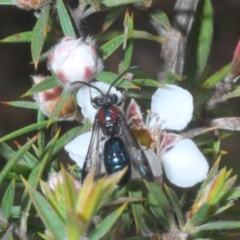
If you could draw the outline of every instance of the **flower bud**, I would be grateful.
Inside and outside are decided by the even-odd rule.
[[[63,176],[61,172],[57,173],[54,173],[50,175],[49,176],[48,182],[48,186],[54,191],[59,184],[62,185],[63,185]],[[80,181],[79,181],[70,175],[68,176],[71,177],[72,180],[74,185],[75,189],[78,190],[81,188],[81,184]]]
[[[54,110],[60,98],[60,97],[63,90],[62,86],[50,89],[43,92],[36,93],[33,98],[37,101],[38,106],[45,116],[50,117],[50,116]],[[72,95],[63,105],[61,110],[58,114],[58,119],[61,120],[75,120],[78,116],[79,114],[77,105],[76,105],[74,96]],[[47,79],[47,77],[41,76],[34,76],[32,77],[35,85]]]
[[[31,10],[32,9],[36,10],[41,8],[48,3],[48,0],[14,0],[16,6],[23,9],[27,10]]]
[[[49,55],[49,61],[48,65],[50,70],[56,75],[65,88],[69,86],[73,83],[77,81],[87,82],[91,81],[94,77],[100,73],[103,67],[102,63],[97,54],[95,45],[94,41],[90,38],[84,40],[81,38],[77,39],[70,37],[64,37],[59,44],[56,45],[53,50]]]

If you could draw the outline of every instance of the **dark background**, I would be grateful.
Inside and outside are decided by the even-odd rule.
[[[31,63],[30,47],[29,43],[12,44],[0,43],[0,101],[8,101],[19,100],[21,95],[27,91],[31,87],[32,83],[30,76],[34,74],[47,74],[45,63],[40,65],[39,69],[35,71]],[[234,51],[240,36],[240,1],[232,0],[212,0],[214,11],[214,34],[212,46],[208,63],[211,68],[210,73],[214,73],[226,64],[231,62]],[[36,20],[32,11],[25,11],[13,6],[0,6],[0,39],[19,32],[30,31],[33,27]],[[0,103],[0,137],[36,121],[36,113],[34,110],[26,110],[7,106]],[[159,51],[160,47],[155,43],[148,41],[136,41],[136,45],[134,45],[134,63],[150,74],[155,78],[159,59]],[[227,139],[222,142],[222,149],[231,152],[223,158],[222,164],[234,167],[234,172],[239,172],[240,162],[240,133],[234,133],[232,137]],[[240,99],[233,99],[221,105],[225,110],[226,115],[231,116],[240,116]],[[99,30],[101,23],[101,13],[85,21],[85,25],[84,32],[96,34]],[[159,5],[162,10],[167,12],[171,19],[175,1],[169,0],[167,1],[159,1]],[[116,70],[118,62],[112,63],[107,62],[106,66],[112,71]],[[22,144],[26,141],[28,136],[23,136],[18,139]],[[63,127],[71,126],[72,123],[64,122]],[[0,164],[3,165],[5,160],[0,157]],[[145,22],[143,27],[148,28]],[[66,157],[65,153],[62,158]],[[141,22],[138,25],[140,28]]]

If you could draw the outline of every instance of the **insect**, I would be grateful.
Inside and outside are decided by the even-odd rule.
[[[91,104],[99,111],[97,111],[93,125],[92,134],[89,146],[82,171],[82,183],[92,167],[95,167],[95,174],[96,178],[100,178],[102,162],[104,163],[105,170],[107,174],[112,174],[126,167],[127,167],[127,171],[119,183],[120,186],[126,183],[131,179],[132,171],[132,166],[138,171],[143,178],[149,181],[153,181],[154,177],[146,155],[130,131],[123,114],[119,107],[126,98],[126,93],[118,104],[118,96],[115,94],[110,94],[111,87],[127,72],[125,71],[115,79],[109,88],[106,94],[96,87],[92,85],[88,84],[87,85],[98,90],[101,95],[92,99],[91,100]]]

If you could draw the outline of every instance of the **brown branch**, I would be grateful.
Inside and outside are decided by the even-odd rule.
[[[183,71],[184,63],[185,51],[188,38],[192,25],[199,0],[178,0],[176,4],[174,9],[175,15],[172,26],[171,30],[168,31],[161,26],[155,21],[152,18],[151,23],[154,27],[160,36],[166,37],[168,40],[166,44],[162,45],[162,48],[160,56],[160,62],[158,74],[158,82],[164,82],[164,78],[166,73],[170,71],[179,75],[182,75]]]

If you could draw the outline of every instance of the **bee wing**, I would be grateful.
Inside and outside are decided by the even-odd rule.
[[[82,174],[81,181],[83,182],[86,176],[90,171],[93,167],[95,172],[94,174],[96,179],[100,179],[102,160],[103,156],[102,152],[102,142],[100,138],[101,132],[101,130],[99,124],[95,123],[93,127],[92,134],[89,146],[85,160],[82,170]]]
[[[141,176],[148,181],[154,181],[154,177],[148,160],[144,151],[138,143],[137,141],[131,132],[123,116],[122,117],[122,118],[119,122],[120,127],[122,132],[122,136],[125,143],[126,143],[126,147],[132,163],[135,169],[137,169]]]

